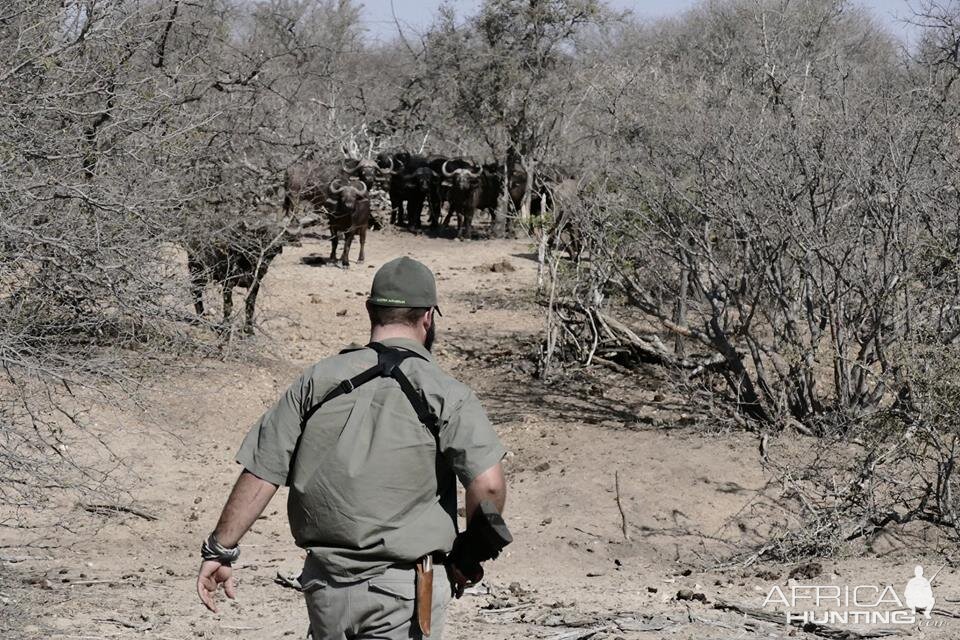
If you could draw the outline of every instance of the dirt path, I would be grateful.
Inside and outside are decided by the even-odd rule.
[[[535,382],[531,376],[541,314],[532,294],[537,270],[526,243],[519,241],[460,242],[384,232],[371,236],[367,263],[347,270],[302,264],[304,255],[327,252],[326,242],[286,250],[270,270],[261,300],[259,346],[263,355],[252,361],[203,362],[174,378],[154,382],[141,409],[104,409],[97,424],[142,480],[134,492],[137,504],[159,518],[152,522],[131,514],[114,515],[97,533],[63,537],[69,548],[20,553],[37,557],[0,566],[33,583],[10,594],[0,593],[0,616],[17,622],[16,638],[303,638],[306,614],[298,594],[273,583],[277,571],[296,572],[302,556],[288,535],[283,490],[244,541],[238,601],[224,605],[219,616],[205,613],[193,592],[199,542],[211,528],[238,469],[231,459],[246,429],[304,366],[367,336],[363,303],[375,266],[404,253],[425,261],[437,271],[443,312],[437,351],[442,366],[477,389],[510,452],[507,461],[510,485],[508,517],[516,539],[503,559],[490,566],[484,587],[452,605],[447,639],[536,637],[553,639],[786,637],[789,630],[759,623],[750,631],[741,616],[712,608],[718,598],[759,607],[771,585],[787,585],[788,566],[757,578],[757,569],[722,573],[708,570],[723,555],[735,549],[744,532],[725,526],[728,518],[753,503],[764,483],[755,444],[748,438],[714,434],[685,414],[683,399],[668,396],[654,376],[637,381],[620,378],[574,380],[551,386]],[[894,556],[881,560],[825,563],[819,580],[871,584],[909,579],[915,560]],[[952,627],[914,631],[928,637],[960,637],[960,627]],[[958,593],[956,575],[949,570],[941,576],[940,591]],[[625,538],[614,484],[617,474],[629,540]],[[680,590],[703,595],[707,601],[676,599]]]

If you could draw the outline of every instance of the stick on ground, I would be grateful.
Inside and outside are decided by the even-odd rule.
[[[621,516],[622,526],[622,533],[625,540],[630,541],[628,530],[628,524],[624,509],[622,505],[618,469],[615,472],[615,479],[616,501]]]
[[[155,521],[159,519],[157,516],[134,507],[123,506],[119,505],[99,504],[94,504],[82,503],[80,506],[86,511],[103,515],[112,515],[119,512],[128,513],[139,517],[149,521]]]

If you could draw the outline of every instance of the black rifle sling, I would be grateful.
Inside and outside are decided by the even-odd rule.
[[[303,416],[302,422],[303,426],[321,406],[332,399],[351,392],[357,387],[379,377],[391,377],[397,381],[402,391],[415,411],[419,420],[432,434],[439,450],[439,436],[438,419],[426,401],[398,366],[407,358],[414,357],[427,360],[422,356],[410,350],[388,347],[375,341],[366,346],[376,351],[378,355],[378,364],[347,380],[343,381],[326,394],[320,402],[312,406]]]

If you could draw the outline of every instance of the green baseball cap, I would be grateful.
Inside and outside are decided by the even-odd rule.
[[[422,263],[409,257],[404,256],[387,262],[376,272],[368,301],[372,304],[380,306],[415,308],[435,308],[438,314],[442,315],[437,304],[437,298],[435,278],[430,269]]]

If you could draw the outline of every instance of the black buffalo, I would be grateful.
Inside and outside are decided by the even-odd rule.
[[[222,289],[223,303],[223,326],[227,327],[233,312],[233,288],[238,287],[246,288],[244,333],[252,334],[256,300],[260,286],[272,260],[281,253],[285,244],[297,244],[305,227],[317,221],[315,217],[307,217],[299,220],[295,227],[288,223],[260,220],[252,222],[242,221],[231,227],[221,230],[212,238],[187,242],[187,263],[195,309],[198,316],[204,316],[203,290],[207,284],[217,283]]]
[[[436,207],[435,198],[439,185],[439,175],[431,168],[428,158],[404,152],[379,157],[378,162],[387,165],[391,171],[389,186],[389,193],[391,204],[391,224],[418,229],[421,225],[421,213],[425,202],[429,204],[431,212],[431,222],[435,219],[434,211]]]
[[[345,238],[340,264],[345,268],[349,266],[349,251],[355,234],[360,236],[360,251],[357,262],[363,264],[365,257],[365,240],[370,218],[370,210],[369,189],[366,184],[360,181],[350,182],[343,182],[338,179],[329,184],[330,197],[325,204],[331,232],[332,248],[330,258],[331,262],[335,262],[338,243],[341,235]]]
[[[448,224],[451,216],[456,214],[458,219],[458,238],[472,238],[472,224],[474,215],[480,202],[482,167],[466,159],[450,159],[443,161],[440,165],[440,171],[445,189],[445,199],[449,204],[449,210],[443,225]]]

